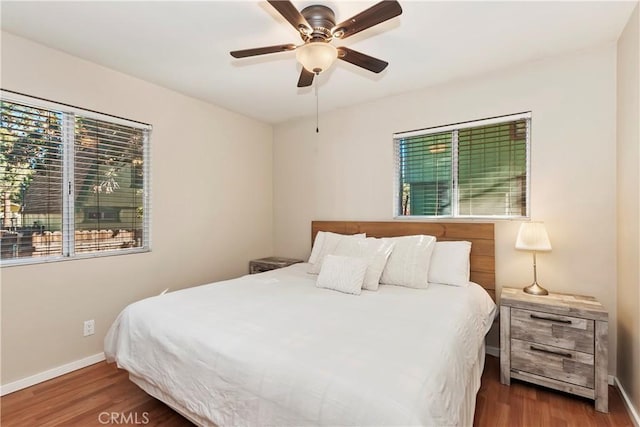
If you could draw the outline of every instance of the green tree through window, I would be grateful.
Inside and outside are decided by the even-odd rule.
[[[150,126],[131,121],[45,101],[39,106],[39,101],[6,99],[4,90],[0,110],[0,199],[1,203],[0,256],[4,265],[11,265],[12,261],[31,262],[45,261],[52,257],[74,257],[81,254],[103,255],[109,253],[148,250],[149,232],[149,210],[147,184],[148,157],[144,154],[148,147]]]
[[[401,134],[396,134],[394,138],[396,155],[398,191],[397,216],[458,217],[524,217],[528,215],[528,152],[530,121],[530,113],[465,123]]]

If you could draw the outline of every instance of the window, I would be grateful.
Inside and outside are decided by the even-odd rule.
[[[521,218],[529,215],[528,197],[529,179],[530,112],[513,115],[395,134],[394,138],[396,167],[396,216],[461,217]]]
[[[147,251],[150,246],[149,221],[150,212],[148,171],[149,167],[149,125],[3,91],[0,108],[0,258],[3,266],[84,257]]]

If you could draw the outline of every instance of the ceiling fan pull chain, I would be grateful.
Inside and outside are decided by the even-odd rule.
[[[319,133],[319,108],[318,85],[318,78],[316,78],[315,81],[315,85],[316,105],[316,133]]]

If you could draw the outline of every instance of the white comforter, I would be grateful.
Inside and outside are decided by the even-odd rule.
[[[287,268],[183,290],[143,300],[130,305],[120,314],[105,338],[105,352],[108,360],[150,383],[195,419],[208,420],[220,426],[346,425],[456,425],[470,372],[492,320],[496,306],[483,289],[474,283],[466,288],[438,285],[422,290],[383,285],[377,292],[364,291],[360,297],[314,287],[316,277],[306,273],[309,264],[298,264]]]

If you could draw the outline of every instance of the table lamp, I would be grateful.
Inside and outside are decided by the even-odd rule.
[[[536,259],[536,252],[541,251],[549,251],[552,249],[546,229],[542,222],[529,222],[521,224],[517,237],[515,248],[519,250],[533,251],[533,265],[534,279],[532,284],[524,288],[524,292],[534,295],[548,295],[548,291],[540,286],[537,282]]]

